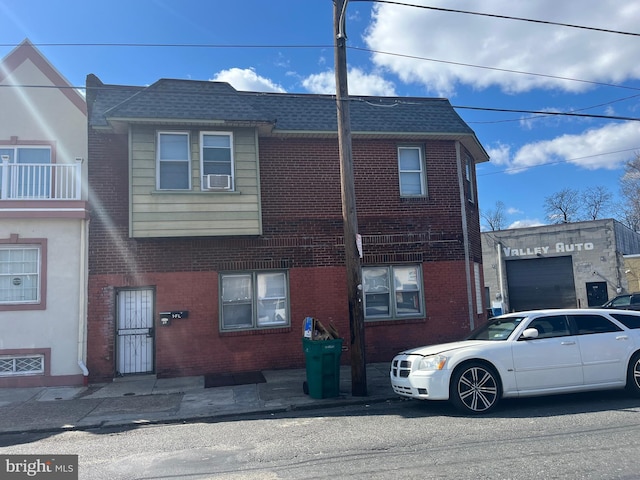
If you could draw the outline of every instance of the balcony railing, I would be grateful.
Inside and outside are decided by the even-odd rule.
[[[81,164],[79,160],[74,164],[20,164],[10,163],[4,158],[0,167],[0,200],[81,200]]]

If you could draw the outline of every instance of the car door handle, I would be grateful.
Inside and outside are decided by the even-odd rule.
[[[628,340],[629,337],[625,335],[621,335],[616,337],[616,340]]]
[[[574,345],[577,343],[574,341],[563,341],[562,340],[561,345]]]

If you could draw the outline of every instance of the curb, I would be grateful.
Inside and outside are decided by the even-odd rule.
[[[290,412],[319,410],[350,406],[375,404],[403,400],[396,395],[368,397],[348,397],[333,399],[321,399],[328,400],[324,403],[291,404],[287,406],[241,410],[217,414],[206,414],[177,418],[160,418],[156,419],[111,421],[107,420],[96,421],[86,424],[81,421],[76,425],[65,425],[57,427],[29,428],[19,430],[15,429],[0,430],[0,435],[10,435],[56,433],[117,428],[128,428],[161,425],[183,424],[201,421],[207,421],[222,420],[252,415],[270,415]]]

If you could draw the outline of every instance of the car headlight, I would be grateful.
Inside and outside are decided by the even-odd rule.
[[[442,355],[433,355],[431,356],[423,357],[420,361],[418,365],[418,370],[442,370],[444,367],[447,359],[448,358]]]

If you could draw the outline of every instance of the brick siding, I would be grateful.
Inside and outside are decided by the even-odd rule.
[[[336,326],[348,346],[349,329],[343,249],[339,162],[337,140],[260,138],[260,163],[263,233],[261,237],[227,238],[129,239],[128,235],[128,189],[127,136],[89,132],[89,183],[91,187],[89,264],[88,366],[92,381],[110,378],[115,375],[115,296],[118,288],[153,286],[156,292],[155,311],[189,310],[189,318],[174,320],[170,326],[155,328],[155,370],[159,377],[304,366],[301,341],[303,317],[312,316]],[[366,361],[388,361],[403,348],[458,338],[469,330],[469,321],[462,224],[454,142],[430,141],[426,143],[428,197],[424,199],[400,199],[398,189],[397,142],[389,140],[354,140],[353,145],[355,185],[359,226],[365,249],[363,264],[422,263],[427,318],[366,323]],[[221,333],[219,329],[218,271],[288,269],[292,327],[248,332]],[[479,220],[475,204],[470,204],[466,214],[470,233],[471,261],[481,262]],[[342,363],[349,363],[349,353],[344,353]]]

